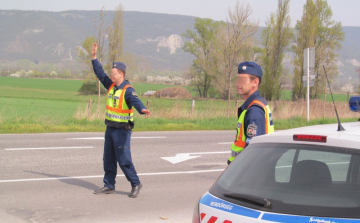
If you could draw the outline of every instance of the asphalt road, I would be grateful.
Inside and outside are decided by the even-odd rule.
[[[93,190],[103,186],[102,179],[103,175],[102,160],[104,133],[73,133],[0,135],[0,222],[120,222],[147,223],[157,222],[180,223],[191,222],[193,212],[196,202],[202,194],[206,192],[227,166],[226,161],[230,154],[230,147],[235,135],[235,131],[186,131],[182,132],[133,132],[131,145],[133,162],[144,186],[138,198],[129,198],[127,195],[131,188],[119,167],[116,186],[117,194],[107,195],[94,195]]]

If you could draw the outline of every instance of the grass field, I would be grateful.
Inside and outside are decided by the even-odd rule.
[[[82,85],[82,80],[40,79],[35,79],[4,77],[0,77],[0,133],[19,133],[52,132],[104,131],[104,112],[105,96],[101,96],[100,109],[97,109],[97,96],[87,96],[79,95],[77,91]],[[140,97],[144,104],[148,105],[153,115],[149,118],[144,118],[135,112],[136,124],[135,131],[182,130],[218,130],[235,129],[236,121],[236,102],[232,101],[229,117],[227,113],[227,102],[222,100],[196,100],[194,113],[190,112],[192,100],[180,100],[161,98],[152,98]],[[316,110],[330,110],[330,116],[318,116],[308,124],[304,118],[302,106],[298,102],[294,105],[289,102],[271,104],[273,110],[276,129],[283,129],[313,124],[331,123],[336,121],[331,114],[331,104],[324,104],[314,101],[313,106]],[[138,93],[168,87],[170,85],[132,83]],[[355,116],[344,115],[344,121],[353,121],[357,120]],[[335,96],[340,100],[342,101],[341,96]],[[302,109],[302,113],[294,114]],[[243,103],[240,99],[238,106]],[[88,104],[92,101],[91,108]],[[320,111],[321,115],[325,112]]]
[[[350,99],[347,98],[350,97],[346,94],[333,94],[334,100],[337,101],[346,102]],[[292,91],[288,90],[283,90],[281,94],[281,100],[284,100],[291,101],[292,97]],[[330,94],[326,94],[326,101],[328,102],[332,102],[332,99]],[[324,100],[324,94],[321,94],[319,98],[319,100]]]

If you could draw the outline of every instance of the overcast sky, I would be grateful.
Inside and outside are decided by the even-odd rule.
[[[26,10],[59,11],[74,10],[99,10],[104,6],[106,10],[114,10],[116,6],[121,3],[124,7],[125,11],[135,11],[150,12],[172,14],[187,15],[205,18],[210,18],[216,20],[225,20],[227,15],[227,10],[235,5],[237,0],[123,0],[119,1],[111,0],[0,0],[0,9],[11,10],[9,9]],[[333,12],[333,20],[342,22],[342,26],[360,26],[360,18],[359,14],[360,6],[360,0],[327,0]],[[252,19],[260,22],[259,26],[265,26],[265,22],[271,12],[275,12],[277,8],[277,0],[239,0],[239,3],[249,4],[253,11],[252,15]],[[290,5],[290,13],[291,21],[293,26],[301,17],[306,0],[291,0]]]

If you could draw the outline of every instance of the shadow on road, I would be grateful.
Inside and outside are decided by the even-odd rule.
[[[100,187],[96,185],[87,181],[76,178],[70,178],[72,177],[58,175],[45,173],[38,172],[32,171],[22,170],[25,172],[36,174],[44,176],[51,178],[58,178],[58,180],[64,183],[71,185],[79,186],[90,190],[95,190],[99,188]],[[116,195],[117,194],[129,195],[127,194],[129,193],[131,188],[130,187],[129,192],[120,191],[116,191]]]

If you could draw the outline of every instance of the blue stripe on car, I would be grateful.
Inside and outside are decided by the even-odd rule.
[[[265,213],[262,217],[261,219],[264,220],[274,222],[282,222],[301,223],[309,223],[307,222],[322,223],[360,223],[360,220],[350,219],[327,218],[319,217],[299,216],[284,215],[274,214]]]
[[[261,212],[242,207],[225,201],[217,198],[213,196],[210,194],[206,194],[200,201],[201,204],[217,209],[223,211],[239,215],[253,218],[257,218],[260,216]]]

